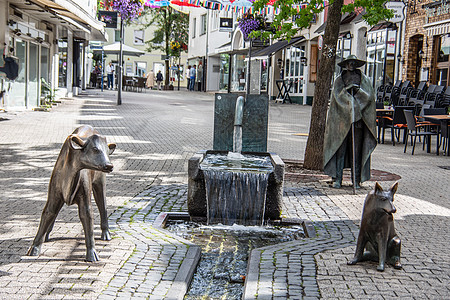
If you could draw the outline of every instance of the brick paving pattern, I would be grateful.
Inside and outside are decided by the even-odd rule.
[[[179,268],[191,243],[150,225],[161,211],[186,211],[187,158],[199,150],[212,148],[213,98],[212,94],[171,92],[123,93],[123,105],[115,106],[115,93],[89,91],[80,97],[65,101],[50,112],[32,112],[2,113],[0,125],[0,259],[0,299],[129,299],[162,299],[167,297]],[[402,271],[388,266],[383,273],[377,272],[374,263],[362,263],[349,267],[345,264],[353,255],[363,201],[374,182],[363,183],[363,188],[354,196],[348,184],[341,190],[330,189],[325,182],[286,182],[283,210],[283,216],[310,220],[316,228],[317,237],[256,249],[252,253],[245,293],[247,299],[348,299],[356,298],[387,299],[398,297],[416,299],[449,299],[450,260],[448,252],[448,220],[450,215],[448,171],[438,166],[450,166],[449,158],[423,152],[419,147],[414,155],[404,154],[402,145],[394,147],[388,143],[376,147],[371,168],[402,176],[395,201],[397,212],[394,217],[397,231],[402,240]],[[110,242],[100,241],[99,217],[94,207],[96,247],[101,260],[97,263],[83,262],[85,253],[84,236],[75,206],[64,207],[59,214],[49,242],[44,243],[40,257],[24,256],[36,232],[46,197],[48,183],[54,163],[64,139],[80,124],[94,125],[109,141],[119,144],[111,158],[116,170],[107,176],[107,203],[113,238]],[[296,105],[271,104],[269,120],[269,150],[286,159],[302,160],[307,137],[296,134],[308,132],[310,108]],[[388,181],[381,184],[387,189],[392,182]]]

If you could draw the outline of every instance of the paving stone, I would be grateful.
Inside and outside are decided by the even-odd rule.
[[[94,90],[68,101],[48,112],[7,112],[9,120],[0,122],[0,185],[2,192],[0,209],[0,299],[77,299],[81,297],[107,299],[127,299],[147,296],[151,299],[162,299],[167,292],[186,252],[186,245],[179,238],[164,234],[151,227],[152,222],[161,211],[187,211],[187,161],[198,149],[210,149],[212,144],[212,94],[171,92],[167,94],[150,91],[142,94],[123,92],[123,105],[116,106],[115,93],[107,91],[100,93]],[[364,197],[375,183],[367,181],[355,196],[347,186],[337,191],[319,182],[304,183],[293,180],[286,182],[282,216],[310,220],[317,231],[317,237],[265,248],[261,252],[259,299],[271,299],[278,283],[295,284],[296,290],[281,284],[291,299],[300,299],[304,291],[320,293],[312,298],[339,299],[363,298],[382,299],[392,297],[426,299],[450,299],[449,281],[450,259],[448,252],[448,226],[450,185],[440,183],[450,174],[437,166],[450,165],[447,157],[417,151],[414,156],[403,153],[403,146],[378,145],[372,156],[372,168],[398,174],[402,177],[395,201],[398,211],[395,215],[396,229],[402,240],[403,270],[394,270],[389,265],[383,274],[376,271],[376,265],[369,262],[347,267],[346,261],[353,256]],[[100,241],[99,216],[94,207],[96,246],[101,262],[93,264],[83,262],[85,253],[84,236],[75,206],[63,207],[53,229],[50,242],[44,244],[40,257],[23,257],[36,233],[42,209],[45,204],[48,182],[60,147],[67,136],[80,124],[91,124],[118,146],[111,158],[115,166],[114,172],[107,175],[107,201],[110,225],[114,238],[108,242]],[[308,132],[310,107],[295,105],[270,105],[268,150],[279,154],[282,158],[299,159],[303,157],[306,138],[292,135],[297,132]],[[17,282],[30,282],[29,287],[23,289]],[[388,188],[393,182],[382,182],[383,187]],[[274,289],[265,286],[272,281]]]

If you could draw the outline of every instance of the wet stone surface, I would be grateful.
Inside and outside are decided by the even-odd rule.
[[[303,238],[305,237],[302,226],[268,227],[246,226],[235,225],[231,226],[213,225],[215,226],[205,226],[193,223],[187,223],[180,221],[170,221],[167,225],[166,229],[202,247],[202,253],[201,258],[189,290],[185,299],[227,299],[240,299],[242,296],[249,252],[253,249]]]

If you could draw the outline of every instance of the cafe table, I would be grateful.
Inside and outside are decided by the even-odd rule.
[[[434,123],[438,123],[438,121],[441,125],[441,128],[447,128],[449,124],[450,119],[450,115],[424,115],[423,118],[427,121],[429,121]],[[446,155],[449,156],[450,154],[450,147],[447,147],[447,151]]]

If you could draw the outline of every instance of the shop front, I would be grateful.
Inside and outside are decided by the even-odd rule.
[[[9,43],[10,54],[12,54],[19,66],[19,73],[17,79],[9,83],[9,93],[6,105],[11,108],[32,108],[40,105],[41,84],[42,78],[48,82],[50,70],[49,68],[50,64],[49,59],[50,55],[49,48],[48,37],[46,32],[36,29],[37,21],[30,18],[26,18],[27,22],[11,21],[9,23],[10,36]]]
[[[374,27],[367,32],[367,53],[366,74],[370,79],[375,89],[382,85],[388,84],[392,85],[394,80],[395,68],[395,61],[397,29],[396,25],[392,23],[384,23]]]
[[[426,81],[430,84],[434,84],[444,86],[450,85],[450,5],[450,1],[427,1],[419,8],[415,11],[410,11],[406,20],[406,27],[405,40],[407,49],[406,70],[404,70],[404,79],[408,80],[415,84],[421,81]]]
[[[450,14],[449,12],[447,20],[431,23],[424,26],[426,30],[428,38],[432,40],[433,47],[432,48],[431,71],[430,78],[432,83],[437,85],[448,86],[450,85]]]

